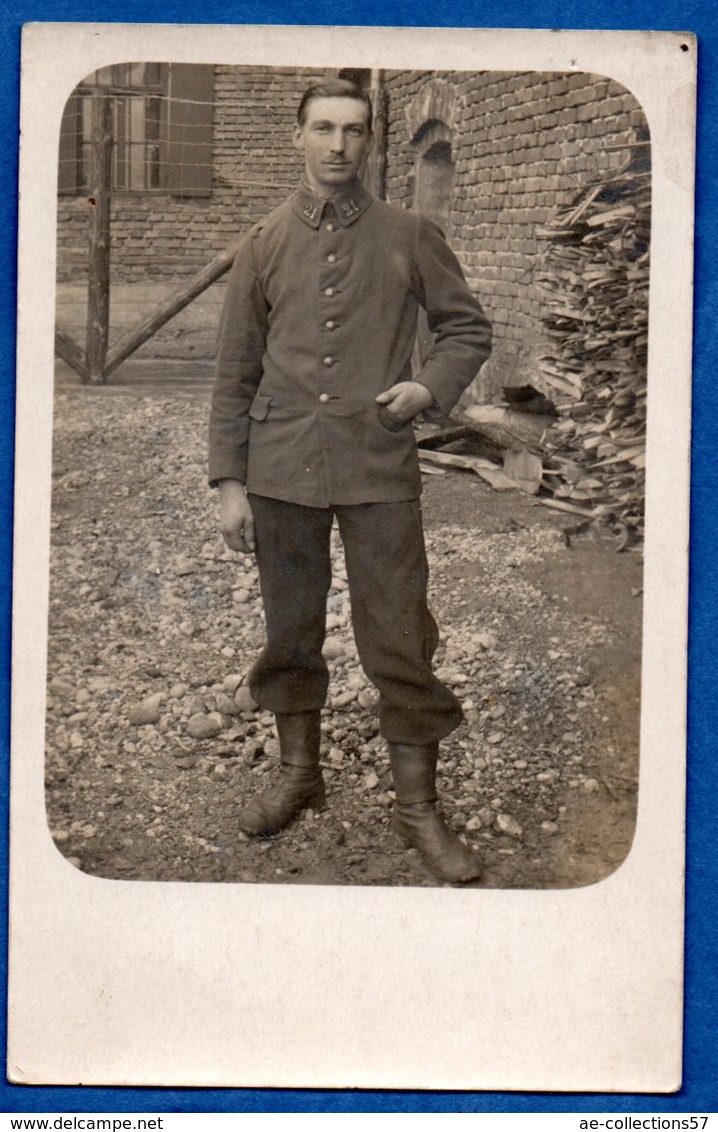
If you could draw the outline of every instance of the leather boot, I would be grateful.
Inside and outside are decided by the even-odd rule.
[[[326,799],[324,783],[319,765],[321,732],[319,710],[289,714],[276,714],[275,719],[279,736],[281,768],[278,781],[251,799],[247,806],[241,809],[237,819],[241,831],[254,836],[268,836],[283,828],[303,809],[309,807],[316,809],[323,807]]]
[[[404,846],[417,848],[424,863],[439,879],[453,883],[464,883],[478,878],[481,873],[480,863],[472,851],[446,825],[436,810],[436,767],[438,759],[438,743],[423,746],[389,743],[388,747],[396,797],[392,821],[393,832]]]

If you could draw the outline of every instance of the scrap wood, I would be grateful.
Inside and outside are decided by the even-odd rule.
[[[553,417],[524,413],[499,406],[487,405],[475,405],[467,408],[464,413],[475,429],[501,448],[515,451],[532,450],[540,453],[547,433],[554,423]]]
[[[420,460],[473,471],[489,469],[495,469],[496,465],[482,457],[440,452],[431,450],[421,450],[420,455]]]
[[[542,483],[543,465],[540,457],[524,449],[522,452],[506,451],[504,458],[504,471],[508,477],[518,485],[521,490],[528,494],[534,495],[538,493]]]
[[[493,488],[498,491],[519,490],[519,485],[505,473],[502,469],[494,467],[493,469],[476,469],[477,474],[489,484]]]
[[[420,452],[420,460],[433,462],[444,465],[474,472],[491,485],[495,490],[517,490],[519,485],[509,478],[497,465],[486,459],[475,456],[464,456],[427,450]]]
[[[416,435],[417,446],[420,450],[441,448],[446,444],[465,439],[470,435],[471,430],[465,423],[441,428],[420,428]]]
[[[547,499],[543,498],[537,501],[545,506],[572,514],[591,519],[596,519],[604,517],[604,513],[596,509],[591,510],[566,503],[553,499]]]
[[[631,205],[626,205],[619,208],[599,211],[595,214],[587,217],[586,223],[591,227],[602,225],[613,224],[617,221],[621,221],[635,216],[636,212],[635,206]]]

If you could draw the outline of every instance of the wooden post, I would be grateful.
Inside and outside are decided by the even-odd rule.
[[[89,239],[89,263],[87,341],[88,374],[90,383],[100,384],[106,381],[105,364],[109,334],[110,208],[112,133],[112,103],[108,92],[96,90],[92,97],[92,136],[89,204],[91,211]]]
[[[368,92],[372,104],[373,118],[373,145],[368,157],[366,177],[367,187],[377,196],[381,199],[385,199],[386,157],[386,98],[383,83],[383,72],[379,70],[372,70],[370,88]]]

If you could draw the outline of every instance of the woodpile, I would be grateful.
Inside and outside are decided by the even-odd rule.
[[[560,419],[545,436],[543,483],[563,510],[573,510],[589,518],[609,519],[625,529],[626,542],[641,539],[645,481],[646,384],[651,190],[650,167],[641,154],[649,151],[639,146],[615,174],[585,188],[576,199],[536,233],[549,242],[535,278],[542,291],[545,312],[543,326],[552,348],[540,358],[541,384],[560,410]]]
[[[539,358],[538,389],[531,385],[503,388],[504,405],[476,405],[455,413],[453,429],[421,429],[418,440],[423,471],[439,475],[448,466],[474,472],[498,490],[518,489],[537,496],[543,504],[610,529],[619,550],[642,541],[645,487],[646,392],[651,185],[650,168],[643,143],[638,143],[624,165],[613,174],[587,187],[536,234],[548,242],[535,276],[543,301],[543,327],[552,347]]]

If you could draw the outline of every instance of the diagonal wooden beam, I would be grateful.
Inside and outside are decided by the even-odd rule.
[[[76,343],[72,337],[56,325],[55,332],[55,353],[65,361],[80,377],[83,383],[88,383],[90,378],[87,357],[85,351]]]
[[[199,295],[230,269],[237,253],[240,241],[236,241],[212,260],[209,264],[155,308],[138,324],[119,339],[107,353],[104,370],[105,379],[148,339]]]

